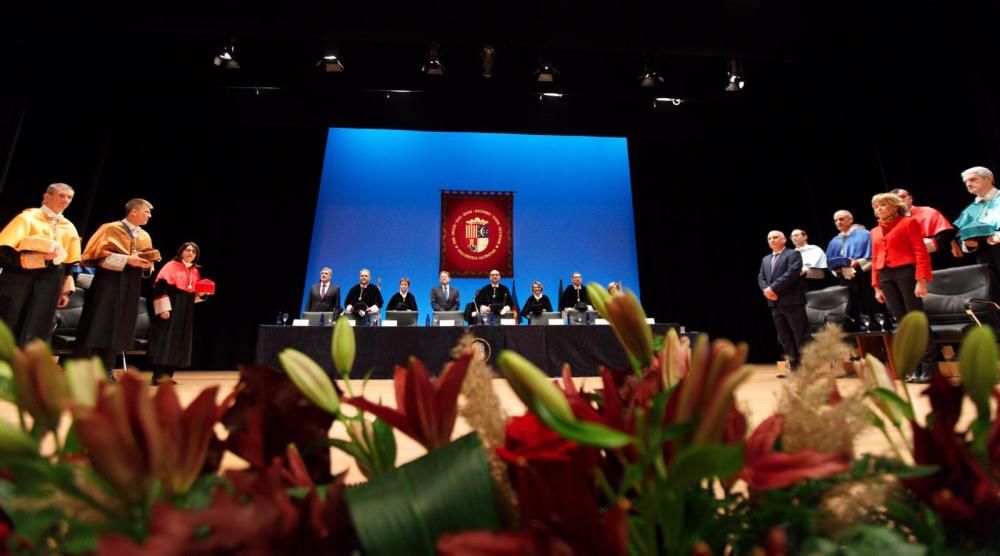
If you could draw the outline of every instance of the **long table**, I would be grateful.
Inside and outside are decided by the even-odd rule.
[[[357,355],[350,375],[358,379],[370,371],[373,378],[391,378],[396,365],[405,365],[411,355],[422,360],[431,373],[436,375],[450,358],[450,352],[467,330],[486,343],[482,346],[489,352],[491,362],[502,349],[517,351],[552,376],[560,376],[563,363],[569,363],[575,376],[595,376],[601,364],[610,368],[627,368],[628,360],[611,327],[606,325],[582,326],[484,326],[462,327],[407,327],[355,328]],[[258,329],[256,362],[280,368],[277,355],[285,348],[294,348],[310,356],[329,373],[334,373],[331,355],[332,327],[304,327],[261,325]],[[653,324],[654,334],[664,334],[677,324]]]

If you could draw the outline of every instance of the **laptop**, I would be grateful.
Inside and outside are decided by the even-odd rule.
[[[335,312],[302,312],[302,318],[308,320],[310,326],[320,326],[321,318],[324,326],[332,326],[335,321]]]
[[[385,320],[393,320],[397,322],[397,326],[417,326],[418,311],[395,311],[387,310],[386,313]]]
[[[464,326],[465,322],[465,313],[462,311],[434,311],[432,317],[432,326],[439,326],[439,321],[444,320],[450,320],[454,321],[454,326]]]
[[[553,319],[563,321],[563,316],[561,312],[543,312],[537,315],[529,315],[528,317],[531,325],[548,325],[550,320]]]
[[[572,310],[572,309],[568,311],[568,325],[581,325],[594,324],[595,320],[600,316],[597,311],[585,311],[587,312]]]

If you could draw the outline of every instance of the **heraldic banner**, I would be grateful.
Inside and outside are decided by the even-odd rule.
[[[503,277],[513,276],[513,245],[512,241],[513,207],[513,192],[477,192],[444,190],[441,194],[441,243],[440,270],[446,270],[454,277],[488,277],[490,270],[498,269]]]

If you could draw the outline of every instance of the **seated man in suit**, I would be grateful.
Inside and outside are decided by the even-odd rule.
[[[476,297],[475,302],[479,310],[479,314],[484,322],[493,321],[498,324],[500,316],[506,315],[511,312],[511,296],[508,288],[500,283],[500,272],[495,269],[490,271],[489,277],[490,283],[480,289]]]
[[[439,275],[440,285],[432,288],[430,298],[433,311],[456,311],[461,309],[459,290],[450,286],[450,274],[446,271],[441,271]]]
[[[345,300],[345,313],[352,315],[358,321],[363,321],[367,324],[375,325],[378,321],[378,317],[383,301],[379,288],[370,284],[370,270],[362,269],[359,273],[359,282],[350,289]]]
[[[310,293],[306,308],[307,312],[328,312],[332,311],[336,313],[340,312],[340,286],[330,284],[333,270],[329,267],[323,267],[320,272],[320,282],[311,286]]]
[[[802,256],[798,251],[785,248],[787,240],[783,233],[775,229],[768,233],[767,240],[772,252],[763,257],[758,275],[758,284],[769,306],[779,340],[789,361],[790,369],[794,371],[799,368],[801,350],[810,337],[808,320],[806,310],[805,284],[802,275]]]

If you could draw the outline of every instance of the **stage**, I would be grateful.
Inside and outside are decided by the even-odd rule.
[[[448,359],[450,351],[466,331],[482,341],[479,346],[488,352],[491,361],[502,349],[512,349],[531,361],[551,376],[559,376],[564,362],[569,364],[575,376],[597,376],[598,363],[610,368],[627,368],[629,364],[625,353],[610,325],[584,325],[580,326],[484,326],[462,327],[407,327],[355,328],[357,355],[351,374],[352,378],[361,378],[370,370],[374,379],[390,379],[395,365],[404,365],[411,354],[418,357],[435,375]],[[333,328],[326,327],[261,326],[257,330],[256,363],[279,367],[277,355],[285,348],[294,348],[310,356],[328,372],[333,372],[330,350]],[[662,335],[677,324],[666,323],[652,325],[654,334]]]

